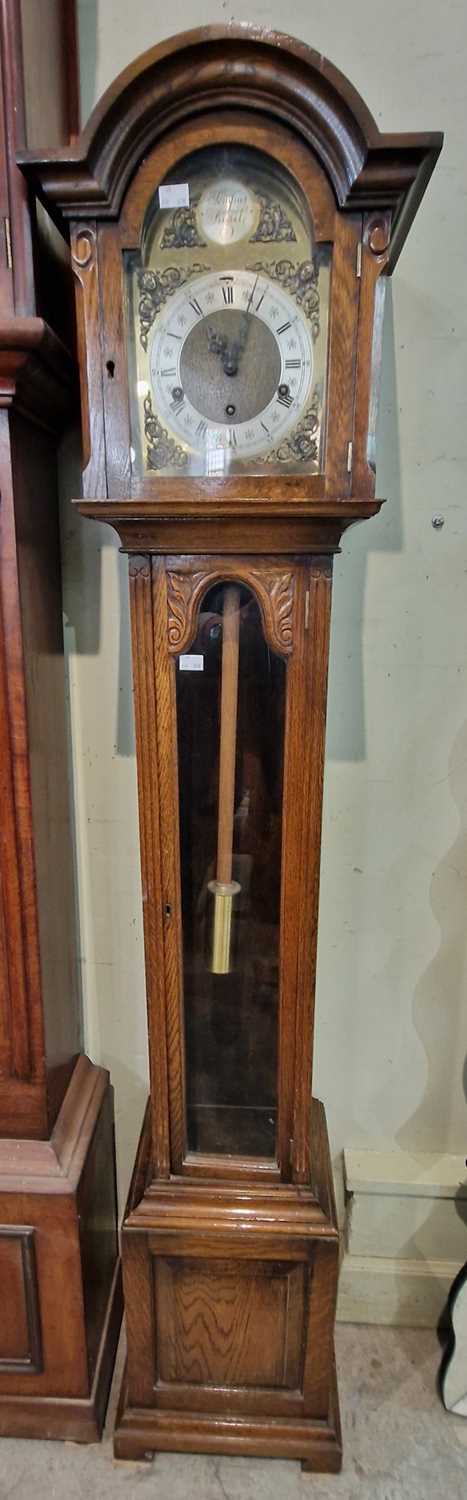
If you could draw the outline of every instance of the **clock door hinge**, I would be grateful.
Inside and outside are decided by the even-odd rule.
[[[4,221],[5,247],[6,261],[7,269],[12,270],[13,266],[12,251],[11,232],[10,221],[9,217],[5,216]]]
[[[357,279],[361,279],[362,261],[362,244],[360,240],[357,245],[356,252],[356,275]]]
[[[347,471],[349,474],[352,472],[353,454],[353,442],[349,440],[347,451]]]

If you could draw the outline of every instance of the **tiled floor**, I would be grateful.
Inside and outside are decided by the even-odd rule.
[[[0,1500],[93,1500],[98,1496],[136,1500],[151,1495],[160,1500],[256,1500],[351,1500],[467,1500],[467,1420],[446,1415],[436,1392],[436,1380],[440,1351],[434,1332],[340,1325],[337,1330],[337,1349],[344,1444],[344,1467],[341,1476],[305,1476],[294,1462],[170,1455],[158,1456],[152,1464],[117,1464],[112,1457],[111,1430],[116,1393],[115,1382],[103,1445],[84,1448],[77,1445],[6,1440],[0,1443]]]

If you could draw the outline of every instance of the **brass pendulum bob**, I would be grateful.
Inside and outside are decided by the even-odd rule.
[[[237,723],[239,644],[239,613],[240,591],[237,585],[226,587],[224,599],[221,692],[219,783],[218,831],[216,878],[209,883],[209,889],[214,897],[214,910],[211,969],[214,974],[227,974],[230,970],[232,911],[233,899],[241,890],[240,884],[232,878]]]

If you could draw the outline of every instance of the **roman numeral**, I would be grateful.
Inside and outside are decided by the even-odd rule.
[[[202,309],[199,303],[196,298],[192,298],[194,299],[189,299],[190,305],[195,313],[199,316],[202,316]]]
[[[301,359],[287,359],[285,362],[285,369],[301,369]]]
[[[176,416],[181,411],[184,405],[184,396],[180,399],[175,400],[170,403],[170,409]]]
[[[230,428],[228,431],[228,441],[230,446],[235,447],[237,446],[237,436],[234,428]]]
[[[266,294],[266,288],[262,293],[261,297],[256,305],[255,311],[257,312],[259,309],[263,301]]]
[[[196,428],[196,435],[200,437],[204,437],[206,433],[207,429],[207,423],[203,418],[198,424]]]
[[[283,393],[285,394],[278,395],[277,399],[279,404],[281,404],[288,409],[291,406],[293,399],[292,395]]]
[[[291,323],[290,320],[277,328],[277,335],[281,335],[291,327]]]
[[[224,302],[228,305],[232,305],[234,298],[234,289],[233,284],[229,283],[230,284],[223,285],[222,289]]]
[[[160,371],[160,375],[165,378],[168,377],[172,377],[176,375],[176,367],[171,368],[167,368]]]
[[[261,419],[260,424],[263,430],[269,438],[270,436],[270,432],[265,424]]]

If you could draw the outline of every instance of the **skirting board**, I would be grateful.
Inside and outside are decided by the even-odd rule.
[[[341,1266],[336,1320],[343,1322],[415,1327],[435,1327],[445,1307],[452,1282],[458,1268],[449,1261],[420,1261],[378,1257],[362,1257],[345,1254]]]
[[[434,1327],[445,1307],[450,1287],[467,1256],[467,1184],[464,1158],[440,1152],[436,1154],[368,1151],[344,1152],[344,1171],[346,1202],[345,1233],[346,1251],[342,1262],[337,1317],[342,1321],[391,1324],[403,1326]]]

